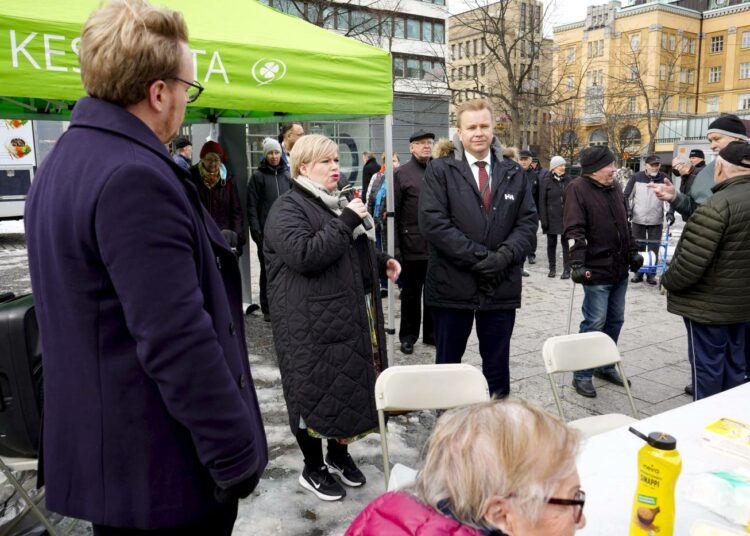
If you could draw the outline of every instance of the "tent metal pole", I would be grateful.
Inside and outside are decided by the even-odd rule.
[[[393,116],[389,114],[384,117],[384,130],[385,164],[387,187],[387,252],[391,257],[395,256],[395,229],[394,212],[395,206],[393,172],[393,139],[392,135],[393,123]],[[388,283],[388,315],[386,332],[388,341],[388,353],[389,363],[393,363],[395,352],[395,284],[389,280]]]

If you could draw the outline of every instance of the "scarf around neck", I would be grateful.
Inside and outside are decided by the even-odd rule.
[[[214,174],[208,172],[204,165],[202,161],[199,161],[198,168],[202,179],[204,184],[208,189],[212,189],[219,182],[220,176],[220,171],[218,171]]]
[[[342,211],[348,204],[348,200],[344,197],[340,197],[338,189],[330,192],[320,185],[307,177],[301,175],[293,179],[295,183],[314,197],[322,201],[327,208],[337,215],[341,215]],[[376,240],[375,236],[374,225],[367,231],[361,224],[353,229],[353,237],[355,240],[361,235],[365,234],[370,241],[375,242]],[[367,217],[373,225],[372,217],[368,215]]]

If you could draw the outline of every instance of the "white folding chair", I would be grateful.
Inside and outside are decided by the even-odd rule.
[[[12,471],[27,471],[32,470],[36,471],[38,467],[38,460],[30,458],[20,458],[0,457],[0,469],[9,482],[15,489],[25,504],[25,508],[16,516],[10,524],[3,528],[2,535],[11,534],[12,529],[25,518],[28,514],[33,513],[43,525],[50,536],[57,536],[58,533],[50,521],[44,514],[38,505],[44,498],[44,492],[43,490],[32,499],[28,494],[21,483],[13,476]]]
[[[621,358],[615,342],[607,335],[601,332],[587,332],[551,337],[545,341],[542,351],[545,367],[560,417],[565,419],[557,387],[553,377],[555,373],[574,372],[614,364],[623,379],[633,417],[616,413],[589,417],[569,422],[569,426],[580,430],[586,438],[636,421],[640,418],[634,402],[628,382],[621,363]]]
[[[390,476],[390,470],[386,429],[384,415],[386,411],[411,411],[431,409],[447,409],[489,400],[488,384],[481,371],[469,364],[441,364],[432,365],[392,366],[382,372],[376,381],[375,390],[376,406],[378,413],[385,482],[387,488]]]

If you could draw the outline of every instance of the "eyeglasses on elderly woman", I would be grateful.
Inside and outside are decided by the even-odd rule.
[[[552,497],[546,499],[546,503],[550,504],[568,506],[574,506],[574,520],[576,524],[580,523],[583,513],[586,497],[586,493],[582,490],[578,490],[573,499],[568,499]]]

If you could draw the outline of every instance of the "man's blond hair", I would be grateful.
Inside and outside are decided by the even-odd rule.
[[[300,166],[303,164],[310,164],[318,162],[328,157],[338,154],[338,146],[333,140],[323,135],[313,134],[300,137],[296,142],[290,153],[290,161],[291,175],[294,179],[300,175]]]
[[[528,402],[517,400],[494,400],[446,412],[438,421],[428,443],[424,465],[418,474],[414,490],[418,499],[437,509],[447,506],[460,522],[481,529],[489,528],[483,518],[492,497],[501,497],[515,502],[519,510],[532,524],[538,520],[545,505],[545,498],[550,497],[560,483],[575,472],[580,439],[578,433],[554,416]]]
[[[125,107],[139,102],[147,97],[149,84],[157,80],[165,80],[178,75],[182,59],[181,45],[188,42],[187,27],[181,13],[164,8],[153,7],[145,0],[113,0],[105,6],[91,14],[84,26],[81,36],[80,54],[81,76],[84,87],[88,95]]]
[[[494,124],[494,112],[491,103],[485,99],[474,99],[461,104],[457,109],[456,113],[457,121],[456,127],[461,128],[461,117],[464,112],[469,111],[476,111],[487,110],[490,112],[491,120]]]

